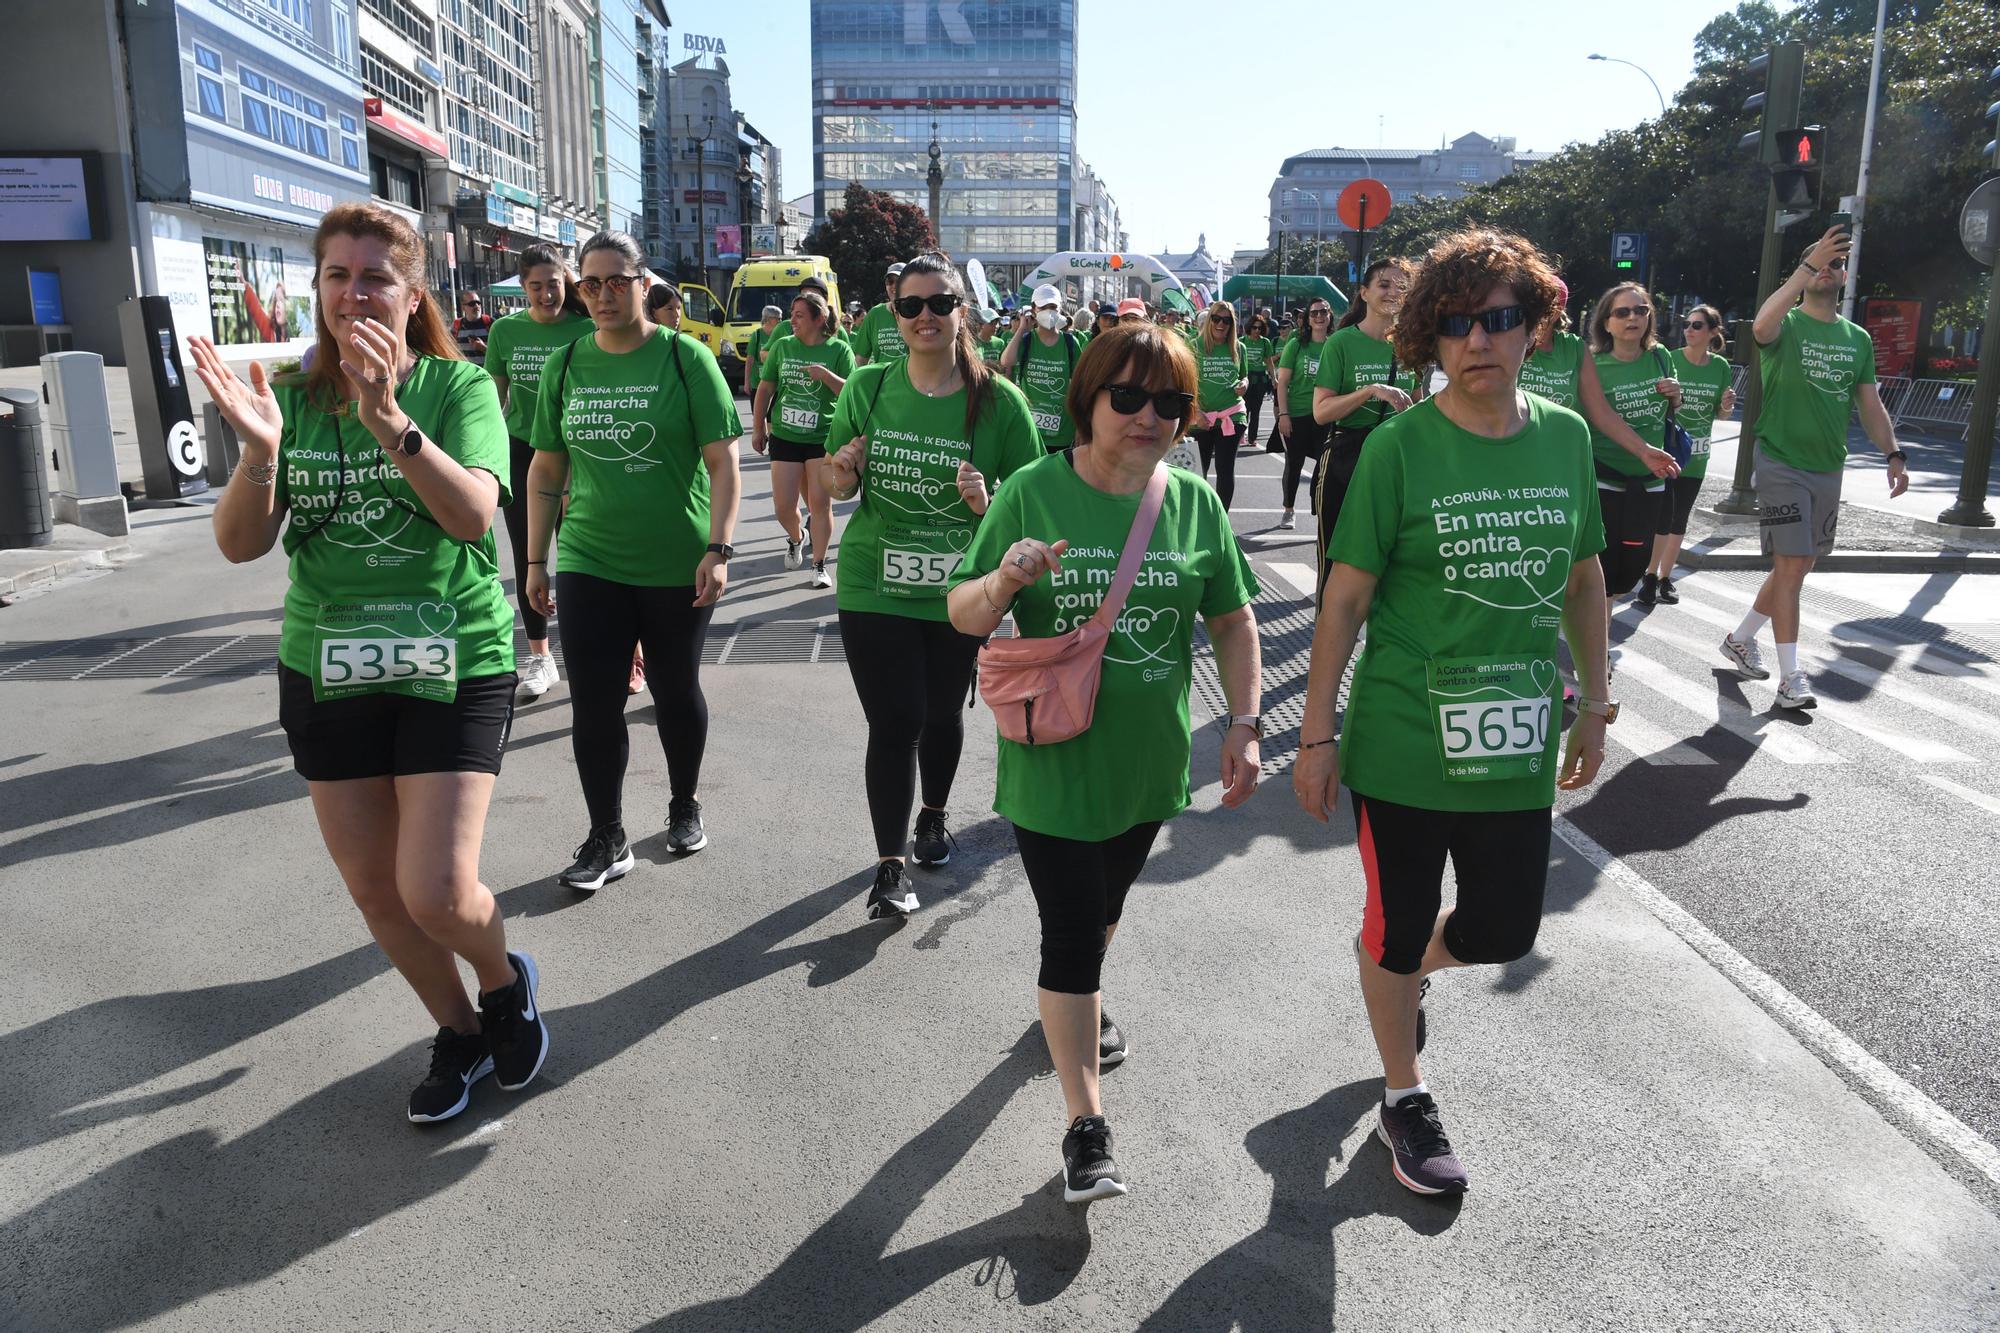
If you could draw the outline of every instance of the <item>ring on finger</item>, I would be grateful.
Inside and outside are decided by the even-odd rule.
[[[1030,568],[1031,562],[1025,554],[1017,554],[1014,558],[1015,563],[1019,568],[1026,569]]]

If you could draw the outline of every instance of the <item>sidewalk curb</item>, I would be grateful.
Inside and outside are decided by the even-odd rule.
[[[1917,573],[2000,574],[2000,552],[1907,551],[1837,552],[1819,559],[1813,567],[1815,573]],[[1682,550],[1681,562],[1691,568],[1721,571],[1766,571],[1771,567],[1769,558],[1754,550],[1736,552],[1704,549],[1707,543]]]
[[[0,596],[26,592],[85,569],[110,568],[133,555],[129,541],[120,541],[102,548],[62,553],[47,558],[45,563],[32,564],[11,573],[4,570],[5,553],[0,553]]]

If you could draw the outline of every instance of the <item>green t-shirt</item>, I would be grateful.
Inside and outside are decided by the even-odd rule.
[[[484,367],[491,376],[508,380],[504,421],[510,437],[526,440],[532,431],[536,402],[536,393],[543,364],[554,351],[593,330],[593,320],[564,309],[553,324],[540,323],[525,309],[495,320],[488,332]]]
[[[824,444],[836,393],[811,376],[807,368],[813,364],[823,365],[845,380],[854,370],[854,352],[844,343],[824,341],[810,348],[794,335],[776,339],[767,352],[759,379],[776,387],[767,414],[768,429],[779,438],[797,444]]]
[[[993,376],[972,440],[966,440],[966,392],[935,398],[918,393],[910,383],[904,358],[857,368],[835,405],[825,449],[831,455],[861,434],[869,439],[858,504],[842,530],[836,592],[838,609],[893,614],[919,620],[946,621],[945,583],[979,523],[957,491],[957,466],[969,456],[990,490],[1045,453],[1023,391],[1002,376]]]
[[[613,354],[601,350],[594,335],[578,340],[566,368],[559,359],[546,368],[552,382],[541,400],[531,442],[536,449],[566,452],[570,463],[570,501],[558,535],[555,570],[583,573],[634,586],[691,587],[710,538],[709,477],[700,452],[705,444],[738,438],[742,430],[733,395],[711,352],[696,339],[660,329],[631,353]]]
[[[894,311],[884,301],[870,309],[856,328],[857,357],[866,357],[870,364],[907,357],[907,346],[900,332]]]
[[[1031,747],[1000,739],[994,811],[1036,833],[1087,841],[1104,840],[1145,821],[1169,819],[1189,805],[1189,696],[1195,618],[1220,616],[1250,603],[1258,585],[1217,496],[1195,473],[1170,468],[1168,488],[1138,578],[1106,646],[1091,727],[1068,742]],[[1061,574],[1043,578],[1017,595],[1012,607],[1017,634],[1036,638],[1057,636],[1093,616],[1108,589],[1141,497],[1100,492],[1078,477],[1067,455],[1049,454],[1003,487],[953,578],[955,584],[992,571],[1017,539],[1068,540]]]
[[[1315,387],[1346,395],[1372,384],[1391,382],[1395,363],[1392,343],[1369,336],[1357,324],[1336,331],[1328,339],[1315,377]],[[1350,430],[1368,430],[1396,415],[1388,403],[1370,399],[1331,424]],[[1405,369],[1393,375],[1393,385],[1415,396],[1417,382],[1415,370]]]
[[[997,369],[1009,341],[1006,335],[998,333],[980,342],[982,360],[988,365]]]
[[[1266,365],[1267,359],[1273,355],[1273,343],[1268,337],[1245,337],[1239,340],[1247,362],[1249,377],[1254,381],[1268,381],[1271,377]]]
[[[1522,389],[1540,396],[1558,405],[1580,411],[1580,380],[1584,348],[1583,339],[1572,333],[1556,331],[1549,352],[1534,351],[1526,358],[1519,376],[1519,384]]]
[[[1066,331],[1058,333],[1055,345],[1043,346],[1038,331],[1031,331],[1022,340],[1015,367],[1015,378],[1027,396],[1033,421],[1045,449],[1054,450],[1068,447],[1074,441],[1074,426],[1067,408],[1067,393],[1076,363],[1082,354],[1081,336]]]
[[[309,405],[301,376],[286,377],[273,387],[283,418],[279,452],[276,502],[287,514],[280,540],[291,562],[279,652],[283,665],[309,675],[315,673],[314,630],[322,602],[415,597],[456,608],[457,678],[463,680],[511,672],[515,667],[512,612],[500,583],[495,538],[490,528],[470,543],[451,538],[430,518],[428,509],[351,410],[338,416]],[[498,399],[488,374],[469,362],[422,356],[396,393],[397,404],[432,444],[463,467],[486,471],[498,479],[502,507],[511,501],[509,439]]]
[[[1704,477],[1710,456],[1710,441],[1717,413],[1724,394],[1731,386],[1733,374],[1730,364],[1720,356],[1712,354],[1698,368],[1689,360],[1683,350],[1676,349],[1669,355],[1675,376],[1683,385],[1683,407],[1676,419],[1692,438],[1693,450],[1689,463],[1681,472],[1684,477]]]
[[[1832,322],[1821,321],[1797,307],[1785,315],[1777,341],[1761,349],[1762,403],[1757,421],[1757,441],[1769,455],[1782,463],[1809,473],[1839,471],[1845,463],[1848,424],[1858,385],[1876,382],[1872,337],[1861,327],[1839,316]]]
[[[1644,442],[1656,448],[1664,448],[1669,401],[1656,391],[1656,383],[1670,373],[1650,348],[1633,361],[1625,363],[1609,352],[1595,354],[1594,361],[1598,379],[1608,404]],[[1608,436],[1592,428],[1592,445],[1595,458],[1608,468],[1631,478],[1650,476],[1647,467]]]
[[[1280,358],[1279,369],[1292,371],[1286,406],[1287,415],[1310,418],[1314,390],[1329,340],[1314,342],[1307,336],[1288,339]]]
[[[1362,453],[1328,550],[1330,559],[1377,575],[1365,649],[1356,668],[1342,738],[1341,777],[1352,790],[1383,800],[1428,810],[1489,811],[1538,809],[1552,806],[1561,744],[1561,684],[1554,661],[1564,595],[1572,566],[1595,556],[1605,545],[1587,423],[1576,413],[1529,395],[1529,425],[1503,441],[1476,436],[1451,422],[1432,399],[1417,404],[1375,429]],[[1481,780],[1446,777],[1446,735],[1478,743],[1482,719],[1517,751],[1518,774]],[[1492,696],[1467,676],[1466,658],[1514,667],[1507,703],[1490,719],[1463,710]]]
[[[1240,344],[1233,349],[1228,341],[1217,342],[1213,348],[1205,348],[1200,340],[1193,347],[1198,373],[1197,406],[1205,412],[1219,411],[1240,399],[1235,387],[1238,381],[1247,377]],[[1237,412],[1230,416],[1240,426],[1245,418],[1245,413]]]
[[[774,329],[768,336],[760,324],[750,333],[745,350],[745,361],[750,370],[753,387],[755,381],[761,377],[763,354],[785,333],[782,328]]]

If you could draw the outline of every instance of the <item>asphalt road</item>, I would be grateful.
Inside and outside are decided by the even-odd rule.
[[[582,900],[552,883],[583,830],[561,689],[521,713],[489,823],[484,864],[517,945],[537,954],[555,1043],[544,1078],[522,1096],[482,1085],[467,1116],[425,1132],[400,1119],[429,1032],[339,889],[277,728],[268,654],[283,578],[276,561],[232,569],[214,554],[202,508],[143,513],[127,567],[65,584],[0,613],[0,1070],[0,1328],[961,1329],[1685,1328],[1987,1329],[2000,1322],[2000,1194],[1923,1109],[1933,1103],[1988,1151],[2000,1128],[1991,1039],[2000,975],[1989,880],[2000,845],[2000,676],[1991,645],[1938,623],[1903,609],[1815,595],[1807,629],[1824,707],[1808,720],[1769,715],[1770,687],[1733,681],[1712,648],[1754,584],[1715,573],[1686,580],[1682,608],[1620,614],[1622,718],[1605,779],[1561,808],[1578,840],[1557,843],[1543,939],[1522,964],[1439,980],[1426,1067],[1475,1182],[1462,1204],[1417,1199],[1395,1186],[1367,1121],[1380,1088],[1347,953],[1361,892],[1350,822],[1314,825],[1290,801],[1284,728],[1305,668],[1301,535],[1276,532],[1276,459],[1243,460],[1236,523],[1264,578],[1270,776],[1245,811],[1220,811],[1213,730],[1196,738],[1195,806],[1161,839],[1107,968],[1107,996],[1134,1053],[1105,1083],[1132,1196],[1084,1211],[1059,1202],[1060,1101],[1034,1021],[1035,914],[1005,830],[990,813],[991,729],[975,712],[954,803],[959,857],[919,883],[925,910],[900,927],[862,919],[871,852],[858,788],[862,723],[828,620],[833,600],[781,571],[762,464],[746,467],[744,549],[704,675],[714,719],[703,793],[713,846],[682,862],[665,855],[663,761],[637,730],[627,798],[642,864],[621,886]],[[1808,1041],[1786,993],[1890,1072],[1890,1083]]]

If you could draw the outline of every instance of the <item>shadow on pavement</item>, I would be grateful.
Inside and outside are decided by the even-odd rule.
[[[970,1286],[991,1287],[991,1299],[1027,1306],[1042,1304],[1063,1292],[1082,1269],[1092,1248],[1086,1209],[1062,1202],[1060,1175],[1055,1175],[1009,1211],[967,1228],[889,1255],[887,1248],[927,1197],[969,1154],[1012,1097],[1031,1081],[1052,1074],[1039,1023],[1031,1023],[997,1066],[924,1131],[896,1151],[841,1210],[815,1230],[772,1271],[741,1295],[678,1310],[646,1326],[646,1333],[770,1333],[790,1329],[837,1333],[864,1328],[935,1284],[966,1270]]]
[[[1273,1181],[1270,1211],[1264,1226],[1205,1263],[1179,1285],[1139,1327],[1161,1333],[1196,1331],[1267,1333],[1333,1329],[1337,1306],[1337,1273],[1333,1233],[1347,1220],[1378,1215],[1401,1219],[1413,1232],[1432,1237],[1451,1227],[1459,1216],[1461,1196],[1421,1197],[1396,1184],[1383,1149],[1373,1139],[1373,1125],[1382,1082],[1372,1077],[1335,1088],[1310,1104],[1265,1121],[1246,1134],[1245,1148]],[[1365,1121],[1370,1135],[1338,1178],[1327,1184],[1329,1165],[1341,1160],[1341,1147]]]

